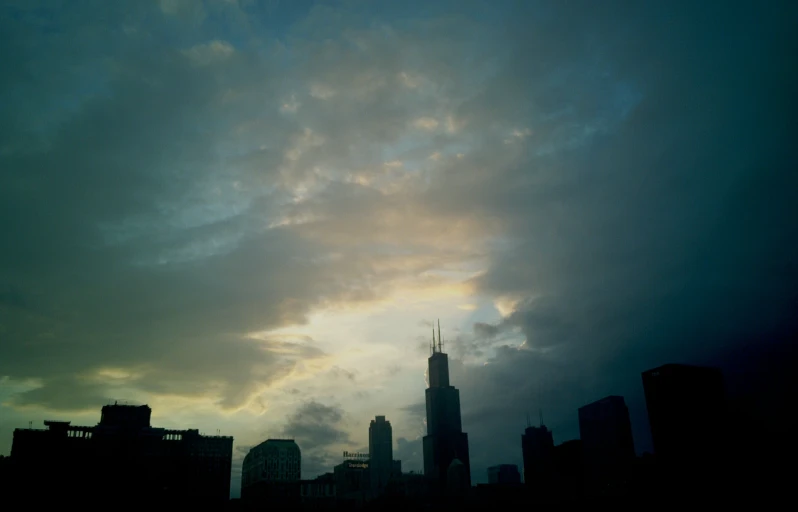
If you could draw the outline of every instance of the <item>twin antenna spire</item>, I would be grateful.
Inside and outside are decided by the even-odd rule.
[[[539,427],[543,427],[543,416],[542,409],[543,408],[539,409]],[[526,417],[527,427],[531,427],[530,415],[527,412]]]
[[[440,322],[438,318],[438,333],[437,346],[436,348],[435,329],[433,323],[432,335],[432,339],[431,350],[433,354],[437,352],[438,353],[442,353],[443,349],[443,342],[440,330]]]

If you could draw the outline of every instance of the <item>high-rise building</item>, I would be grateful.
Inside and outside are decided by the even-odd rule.
[[[233,438],[229,436],[204,436],[197,429],[173,430],[150,427],[151,409],[146,405],[136,406],[115,404],[102,407],[101,420],[96,426],[73,426],[69,421],[45,421],[46,429],[15,429],[11,455],[16,475],[31,475],[39,471],[43,460],[57,460],[65,468],[57,478],[46,486],[65,503],[75,500],[85,504],[93,500],[117,500],[133,487],[137,492],[126,501],[160,502],[167,501],[184,503],[194,500],[206,503],[229,501]],[[26,480],[15,485],[16,491],[30,500],[40,498],[41,481],[37,479]]]
[[[706,487],[708,473],[715,475],[721,461],[724,448],[724,432],[727,425],[723,375],[720,370],[713,368],[675,364],[668,364],[642,373],[642,377],[654,450],[664,478],[670,480],[669,485],[683,487],[687,485]]]
[[[591,493],[608,494],[620,494],[625,492],[628,472],[635,459],[635,454],[629,412],[622,396],[609,396],[582,407],[578,410],[580,435],[582,442],[584,467],[586,472],[586,483]]]
[[[429,385],[425,393],[426,403],[427,435],[423,438],[424,468],[425,476],[436,482],[439,490],[445,488],[450,474],[452,479],[452,485],[459,490],[467,485],[470,486],[470,461],[467,434],[462,431],[459,390],[449,383],[448,355],[443,352],[443,342],[438,323],[438,338],[436,343],[434,329],[430,356],[428,360]],[[451,465],[453,471],[449,471]]]
[[[524,467],[524,478],[525,484],[534,494],[547,494],[550,489],[550,482],[552,471],[552,460],[554,445],[553,434],[544,424],[538,427],[528,426],[522,436],[522,451]]]
[[[249,450],[243,461],[242,472],[241,495],[242,500],[267,506],[289,507],[298,505],[300,497],[301,461],[301,452],[299,447],[293,439],[268,439]]]
[[[369,433],[369,458],[370,480],[372,489],[375,493],[379,493],[383,491],[387,485],[393,471],[392,432],[392,428],[390,422],[386,420],[385,416],[377,416],[370,422]]]
[[[513,464],[502,464],[500,465],[492,466],[487,469],[488,483],[491,484],[507,485],[520,484],[521,480],[519,471],[517,465]]]

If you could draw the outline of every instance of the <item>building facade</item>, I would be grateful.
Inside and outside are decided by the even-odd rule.
[[[429,387],[425,391],[426,404],[427,434],[423,439],[424,475],[436,482],[441,491],[445,488],[450,474],[458,477],[451,483],[459,488],[463,486],[463,478],[470,487],[470,460],[467,434],[462,431],[459,390],[449,383],[448,355],[443,352],[443,346],[439,324],[437,346],[433,330],[432,353],[428,360]],[[459,464],[452,465],[457,460],[463,467],[459,469]]]
[[[622,396],[609,396],[578,409],[580,435],[582,443],[583,459],[586,479],[585,483],[592,494],[606,494],[610,495],[625,494],[629,471],[635,459],[635,453],[629,411]]]
[[[151,410],[147,405],[138,406],[113,404],[102,407],[100,424],[93,426],[74,426],[65,421],[45,421],[45,429],[15,429],[11,456],[16,474],[22,475],[41,467],[42,460],[58,460],[65,468],[57,479],[51,479],[48,487],[65,502],[78,499],[81,503],[117,499],[131,488],[138,489],[129,501],[224,502],[229,501],[233,438],[229,436],[203,436],[196,429],[174,430],[150,427]],[[15,486],[18,492],[36,499],[38,486],[32,482],[24,481]]]
[[[394,466],[392,446],[392,428],[390,422],[386,420],[385,416],[377,416],[371,421],[369,429],[369,460],[370,482],[373,493],[378,494],[382,493],[385,489],[394,471]]]
[[[241,497],[243,501],[272,506],[280,506],[285,507],[296,506],[300,503],[301,452],[299,447],[293,439],[268,439],[249,450],[243,461],[242,470]]]

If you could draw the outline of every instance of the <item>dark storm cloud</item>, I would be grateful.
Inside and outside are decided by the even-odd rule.
[[[283,435],[295,439],[302,452],[302,468],[303,478],[313,478],[318,475],[331,470],[333,466],[340,461],[340,456],[332,450],[334,445],[349,442],[350,438],[345,426],[344,411],[338,407],[326,405],[313,401],[301,405],[294,413],[289,416],[283,430]]]
[[[513,248],[495,253],[489,271],[475,281],[483,292],[517,300],[515,310],[498,323],[473,325],[478,346],[501,332],[519,328],[526,340],[525,348],[503,348],[487,366],[469,369],[452,381],[461,388],[464,426],[469,430],[477,478],[483,478],[483,466],[518,457],[525,411],[542,407],[557,442],[576,437],[576,407],[611,393],[627,396],[639,449],[650,449],[639,373],[667,361],[727,365],[741,347],[764,352],[768,344],[790,343],[796,334],[798,212],[790,191],[797,190],[796,102],[798,43],[790,27],[796,20],[795,5],[776,2],[750,9],[739,2],[717,11],[708,4],[671,2],[654,7],[622,2],[548,4],[544,11],[528,11],[518,32],[511,35],[517,50],[508,68],[461,115],[514,122],[531,127],[529,147],[516,162],[499,159],[488,173],[481,165],[499,152],[502,141],[484,146],[473,167],[453,166],[442,208],[474,210],[502,219],[502,233],[513,241]],[[579,129],[567,136],[557,132],[565,120]],[[454,178],[456,173],[468,175],[470,185]],[[592,126],[596,130],[587,138],[579,133]],[[618,84],[626,84],[631,92],[619,93]],[[541,145],[555,149],[540,153]],[[625,102],[628,114],[619,115]]]
[[[426,406],[424,401],[403,406],[400,410],[414,420],[419,421],[424,419],[426,414]]]
[[[476,322],[473,327],[475,335],[481,338],[491,338],[496,336],[501,330],[499,326],[489,324],[481,322]]]
[[[311,401],[299,407],[288,419],[283,431],[285,435],[294,438],[303,450],[313,452],[321,448],[334,444],[349,441],[349,436],[343,428],[344,414],[340,408],[326,405]]]
[[[107,402],[110,397],[105,394],[107,387],[90,382],[86,382],[68,375],[62,375],[45,379],[42,387],[21,393],[12,398],[11,403],[16,406],[38,405],[54,411],[65,411],[96,410],[98,405]]]

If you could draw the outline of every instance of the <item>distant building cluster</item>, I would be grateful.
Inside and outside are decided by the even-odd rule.
[[[578,408],[580,438],[555,444],[553,433],[541,422],[537,427],[528,423],[521,437],[522,471],[514,464],[500,464],[487,468],[487,484],[472,486],[468,436],[462,429],[459,390],[450,383],[448,359],[439,327],[433,332],[428,361],[429,385],[425,391],[427,432],[423,439],[424,474],[402,472],[401,461],[394,460],[391,422],[379,414],[369,423],[369,453],[344,452],[341,462],[314,479],[302,480],[302,449],[293,439],[267,439],[249,450],[242,464],[240,508],[309,509],[406,506],[410,507],[448,503],[488,506],[499,498],[518,503],[566,502],[598,497],[677,495],[709,491],[706,475],[718,475],[723,458],[720,432],[726,419],[723,378],[716,369],[670,364],[644,372],[642,378],[655,455],[641,458],[636,457],[629,413],[623,396],[610,396]],[[89,503],[91,499],[120,504],[141,500],[149,503],[198,501],[204,506],[229,506],[233,437],[201,435],[197,430],[172,430],[150,426],[151,408],[113,403],[102,408],[100,422],[95,426],[72,426],[69,422],[45,421],[45,429],[15,429],[11,457],[0,459],[0,474],[18,491],[34,496],[45,488],[64,502]]]
[[[643,372],[642,378],[655,454],[638,458],[635,452],[629,411],[622,396],[609,396],[579,408],[578,413],[580,438],[555,445],[552,432],[544,425],[528,426],[521,437],[525,486],[530,496],[549,502],[604,496],[617,498],[627,496],[706,496],[713,487],[711,481],[720,479],[724,459],[722,451],[724,424],[727,420],[723,379],[718,369],[686,365],[669,364]]]

